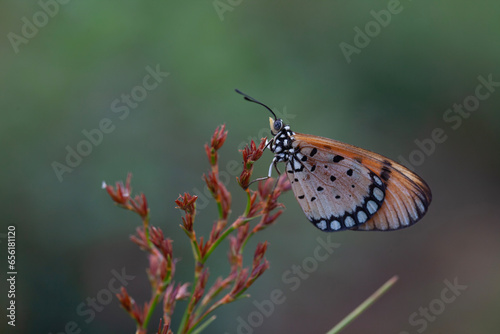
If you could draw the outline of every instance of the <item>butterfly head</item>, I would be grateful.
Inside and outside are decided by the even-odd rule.
[[[272,135],[275,136],[286,127],[285,123],[280,119],[274,119],[270,117],[269,119],[271,131]]]
[[[269,119],[271,132],[274,137],[270,146],[270,150],[275,153],[275,161],[286,161],[290,159],[294,152],[294,150],[292,146],[294,132],[291,131],[289,126],[284,123],[282,119],[277,118],[276,114],[267,106],[260,102],[236,89],[235,91],[240,94],[244,96],[245,100],[256,103],[264,107],[269,110],[274,117],[274,120],[271,116]]]

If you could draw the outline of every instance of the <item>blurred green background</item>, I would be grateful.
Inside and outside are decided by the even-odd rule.
[[[236,172],[225,169],[230,161],[241,162],[239,150],[248,141],[268,134],[268,112],[233,93],[236,87],[273,108],[290,123],[294,131],[329,137],[372,150],[399,161],[403,156],[432,187],[434,200],[426,217],[412,228],[388,233],[321,233],[307,221],[291,192],[281,198],[287,209],[276,225],[260,234],[254,242],[268,240],[271,269],[250,289],[251,298],[221,308],[207,333],[324,333],[395,273],[401,278],[392,290],[346,329],[345,333],[494,333],[500,328],[499,308],[500,250],[498,217],[500,88],[492,86],[489,96],[480,101],[474,98],[481,77],[500,83],[500,5],[493,1],[382,1],[280,2],[250,1],[173,1],[159,2],[117,1],[23,2],[8,0],[0,2],[0,40],[1,158],[2,256],[6,256],[7,225],[17,226],[16,333],[61,333],[72,320],[83,333],[134,333],[135,325],[113,297],[92,316],[77,311],[106,288],[115,270],[135,276],[126,289],[140,303],[150,297],[145,270],[147,263],[144,254],[128,239],[140,222],[136,216],[116,207],[101,188],[103,179],[112,184],[132,171],[134,192],[144,191],[149,201],[153,223],[174,240],[174,253],[179,259],[177,281],[191,280],[192,252],[180,227],[180,214],[173,201],[184,191],[203,195],[202,173],[208,169],[203,148],[217,125],[225,123],[230,135],[221,152],[221,168],[227,172],[236,218],[246,201],[235,181]],[[318,237],[341,245],[293,290],[282,276],[314,255]],[[74,168],[57,176],[53,162],[66,165],[67,148],[84,150],[85,131],[98,129],[103,119],[107,119],[106,132]],[[283,290],[286,301],[249,332],[240,327],[239,317],[246,320],[275,289]],[[201,196],[196,228],[199,234],[208,232],[217,215],[214,203]],[[210,263],[212,279],[227,272],[226,243]],[[440,302],[446,280],[467,286],[452,303]],[[149,67],[167,73],[156,86],[147,91],[141,88]],[[254,176],[265,176],[272,154],[268,151],[256,166]],[[436,129],[442,129],[447,139],[432,149],[428,140]],[[5,323],[6,291],[3,287],[1,333],[13,329]],[[465,101],[473,112],[446,111]],[[416,141],[427,143],[428,154],[420,153]],[[6,260],[0,274],[5,288]],[[347,56],[340,46],[348,44],[352,54]],[[431,316],[425,317],[421,308],[431,307]],[[366,29],[372,37],[355,36]],[[151,334],[158,324],[152,320]]]

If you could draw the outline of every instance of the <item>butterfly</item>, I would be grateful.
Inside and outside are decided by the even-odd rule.
[[[270,166],[268,178],[271,176],[273,166],[280,175],[277,164],[283,161],[286,165],[286,172],[295,196],[305,215],[313,225],[322,231],[331,232],[346,230],[385,231],[405,228],[419,221],[427,211],[432,199],[431,190],[424,180],[402,165],[379,154],[331,139],[293,132],[268,106],[237,90],[246,100],[263,106],[271,112],[275,119],[269,117],[271,132],[273,137],[266,145],[275,155]]]

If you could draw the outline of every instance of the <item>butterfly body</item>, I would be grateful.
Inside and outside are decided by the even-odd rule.
[[[345,230],[375,230],[384,231],[405,228],[415,223],[425,215],[432,199],[430,188],[419,176],[396,162],[376,153],[331,139],[293,132],[283,121],[270,118],[271,132],[274,136],[269,143],[269,148],[274,154],[272,165],[277,169],[277,163],[285,163],[285,170],[296,198],[306,216],[314,226],[323,231],[330,232]],[[247,100],[262,104],[244,95]]]

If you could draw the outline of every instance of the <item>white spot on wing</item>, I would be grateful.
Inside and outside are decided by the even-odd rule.
[[[365,212],[363,211],[359,211],[357,214],[357,218],[360,224],[361,223],[365,223],[368,217],[367,216]]]
[[[377,203],[372,200],[369,200],[367,204],[367,208],[370,214],[372,215],[378,210],[378,206]]]
[[[384,185],[382,183],[382,182],[378,176],[374,175],[374,179],[376,184],[380,186]]]
[[[376,199],[380,202],[384,199],[384,194],[382,190],[378,188],[375,187],[373,190],[373,194]]]
[[[345,222],[346,227],[351,227],[355,226],[355,222],[353,218],[351,216],[347,216],[345,219],[344,224]]]
[[[330,226],[332,230],[339,230],[341,227],[340,222],[336,220],[332,221]]]
[[[316,225],[319,229],[324,230],[327,228],[327,224],[325,220],[320,220],[322,221],[319,221]]]

